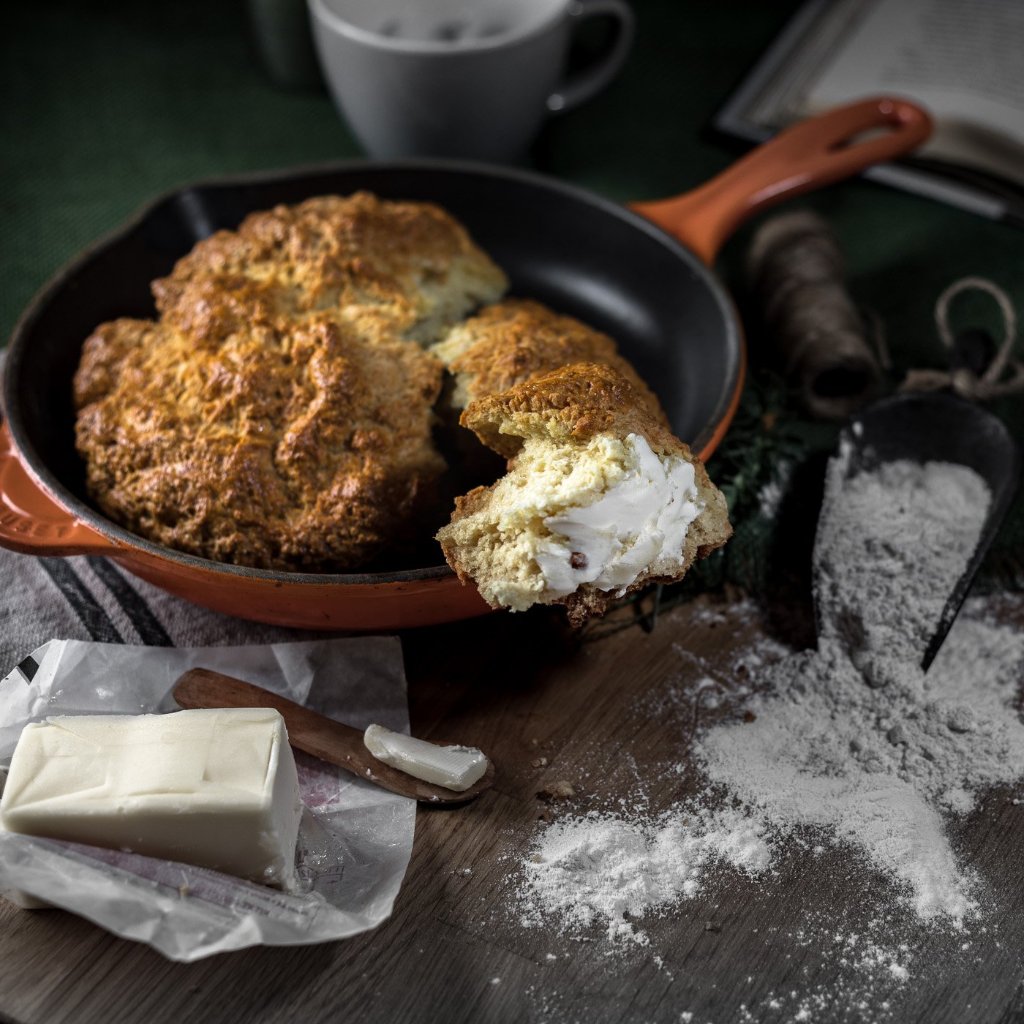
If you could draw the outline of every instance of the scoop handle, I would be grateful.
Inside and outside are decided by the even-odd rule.
[[[883,96],[866,99],[832,109],[789,126],[700,187],[674,198],[630,204],[632,208],[677,237],[710,266],[724,242],[742,222],[758,211],[790,197],[848,178],[871,166],[909,153],[929,137],[933,124],[930,115],[918,105],[905,100]]]
[[[286,698],[239,679],[206,668],[193,668],[180,675],[173,690],[174,698],[182,708],[270,708],[278,711],[285,721],[289,742],[292,747],[347,770],[359,777],[392,792],[434,805],[456,805],[470,800],[492,784],[494,775],[493,765],[489,764],[488,771],[481,780],[465,791],[457,792],[417,779],[376,759],[365,747],[362,731],[327,717]]]

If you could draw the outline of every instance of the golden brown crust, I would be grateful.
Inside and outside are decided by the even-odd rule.
[[[504,392],[479,399],[470,405],[462,415],[460,422],[475,432],[482,442],[507,458],[511,458],[519,451],[525,438],[544,434],[556,441],[582,441],[601,433],[612,433],[621,436],[631,433],[643,434],[657,454],[682,454],[689,458],[689,448],[676,438],[631,382],[612,366],[594,363],[575,363],[532,378]]]
[[[483,509],[490,501],[494,485],[487,486],[481,485],[472,489],[464,495],[456,496],[450,520],[451,525]],[[460,550],[451,531],[443,527],[436,537],[441,547],[444,557],[463,585],[472,582],[472,578],[460,556]]]
[[[103,325],[87,340],[75,379],[76,433],[91,496],[108,516],[141,535],[174,548],[221,561],[267,569],[327,572],[355,569],[421,533],[424,512],[438,500],[444,463],[433,444],[433,406],[441,389],[442,363],[420,347],[481,302],[494,302],[505,285],[504,276],[446,213],[426,203],[389,203],[363,193],[348,198],[324,197],[250,216],[236,232],[220,232],[200,244],[154,287],[161,318],[156,322],[124,319]],[[443,350],[455,374],[476,396],[461,420],[501,455],[513,459],[527,437],[542,436],[559,445],[583,444],[598,433],[643,435],[659,455],[693,456],[670,432],[657,401],[607,337],[531,301],[497,303],[451,333]],[[729,536],[723,501],[698,463],[696,476],[714,516],[702,515],[687,538],[686,564]],[[564,600],[574,621],[603,609],[610,596],[585,586]],[[492,491],[480,487],[457,499],[453,522],[484,506]],[[458,551],[445,545],[445,556],[465,581]],[[642,576],[630,590],[652,581]]]
[[[221,231],[196,245],[167,278],[154,282],[159,322],[122,320],[101,326],[85,344],[75,384],[77,446],[86,463],[88,493],[113,520],[156,542],[213,559],[261,568],[328,572],[360,567],[386,548],[401,546],[417,528],[419,516],[439,498],[435,485],[445,466],[432,441],[433,405],[439,393],[443,366],[418,346],[481,302],[498,299],[506,284],[504,275],[448,214],[432,204],[383,201],[365,192],[348,197],[324,196],[250,215],[236,231]]]
[[[201,242],[177,264],[169,277],[154,282],[153,289],[162,319],[202,341],[219,338],[237,328],[238,321],[254,315],[261,321],[287,320],[334,309],[357,321],[361,329],[382,320],[390,331],[429,342],[444,325],[462,317],[478,304],[498,298],[507,284],[504,274],[472,241],[463,227],[439,207],[425,203],[385,201],[362,191],[347,197],[327,196],[313,198],[295,206],[282,206],[249,215],[236,231],[220,231]]]
[[[463,408],[476,399],[496,394],[561,367],[577,363],[600,363],[614,368],[630,382],[638,396],[664,418],[658,401],[627,360],[621,356],[611,338],[571,317],[559,314],[535,301],[522,299],[507,299],[486,307],[472,317],[457,325],[432,349],[456,378],[456,404]]]
[[[100,327],[87,342],[75,381],[78,447],[86,462],[88,490],[105,513],[131,530],[170,547],[225,562],[271,569],[326,571],[357,567],[403,537],[444,467],[431,442],[431,405],[440,389],[441,365],[418,347],[399,340],[367,342],[346,322],[315,316],[280,332],[264,326],[232,335],[217,348],[196,351],[192,337],[161,323],[122,320]]]

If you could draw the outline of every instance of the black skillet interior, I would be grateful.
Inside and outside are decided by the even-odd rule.
[[[741,340],[729,300],[711,273],[683,246],[635,214],[590,194],[532,174],[450,163],[387,164],[358,163],[273,176],[196,185],[162,198],[121,231],[99,244],[51,281],[20,322],[10,345],[4,383],[4,406],[15,442],[45,483],[74,511],[97,517],[85,499],[82,468],[74,449],[71,383],[83,341],[97,324],[120,316],[153,317],[150,281],[165,274],[195,243],[218,229],[235,228],[246,213],[323,194],[370,190],[385,198],[431,201],[440,204],[462,221],[475,239],[510,276],[512,294],[535,298],[609,333],[660,397],[678,435],[699,451],[726,412],[741,369]]]

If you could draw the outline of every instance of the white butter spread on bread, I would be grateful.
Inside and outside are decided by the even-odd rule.
[[[536,604],[564,604],[570,624],[581,626],[590,616],[603,614],[614,600],[652,584],[680,581],[692,564],[723,545],[731,534],[725,497],[712,483],[699,459],[672,433],[661,409],[612,365],[579,362],[527,380],[500,393],[477,398],[464,410],[459,421],[508,463],[506,474],[487,487],[477,487],[458,499],[450,523],[436,533],[447,561],[464,584],[472,581],[489,605],[521,612]]]
[[[537,602],[548,602],[565,597],[585,585],[619,595],[643,574],[669,576],[682,571],[687,530],[705,507],[696,487],[694,464],[679,456],[655,454],[644,437],[634,433],[622,439],[603,433],[578,446],[556,446],[545,438],[528,438],[512,470],[493,487],[493,499],[471,517],[449,529],[452,534],[486,538],[466,555],[483,598],[493,604],[521,612]],[[474,560],[486,561],[486,571],[477,568]]]
[[[605,591],[621,592],[652,567],[658,572],[671,573],[683,567],[683,552],[687,528],[704,508],[697,491],[693,464],[678,456],[658,457],[641,435],[629,434],[622,442],[599,436],[592,445],[617,471],[608,475],[607,489],[586,495],[587,503],[569,504],[543,518],[550,535],[537,538],[532,555],[542,572],[547,597],[565,597],[585,582]]]

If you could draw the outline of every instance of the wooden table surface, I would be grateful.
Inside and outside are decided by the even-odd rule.
[[[922,926],[892,911],[893,888],[848,853],[785,847],[771,876],[752,879],[725,868],[710,873],[700,894],[641,922],[651,945],[613,945],[597,925],[590,933],[562,935],[557,919],[535,928],[520,922],[521,865],[545,817],[603,809],[643,799],[654,812],[692,792],[695,775],[665,772],[665,764],[684,759],[695,722],[686,687],[710,672],[726,678],[737,652],[767,630],[759,615],[735,596],[703,598],[663,613],[647,632],[621,611],[581,638],[572,636],[554,615],[501,616],[407,634],[404,639],[413,727],[419,735],[452,737],[484,747],[499,765],[496,788],[459,810],[419,810],[412,861],[392,917],[374,932],[323,946],[245,950],[182,966],[61,911],[24,912],[4,903],[0,912],[0,1017],[21,1024],[164,1022],[488,1021],[615,1022],[847,1021],[1024,1022],[1024,873],[1019,852],[1024,840],[1024,808],[1008,791],[992,793],[967,821],[949,826],[957,853],[980,873],[992,898],[984,919],[964,932]],[[873,936],[902,946],[907,979],[864,966]],[[536,794],[560,781],[570,782],[578,795],[565,803],[547,803]]]

